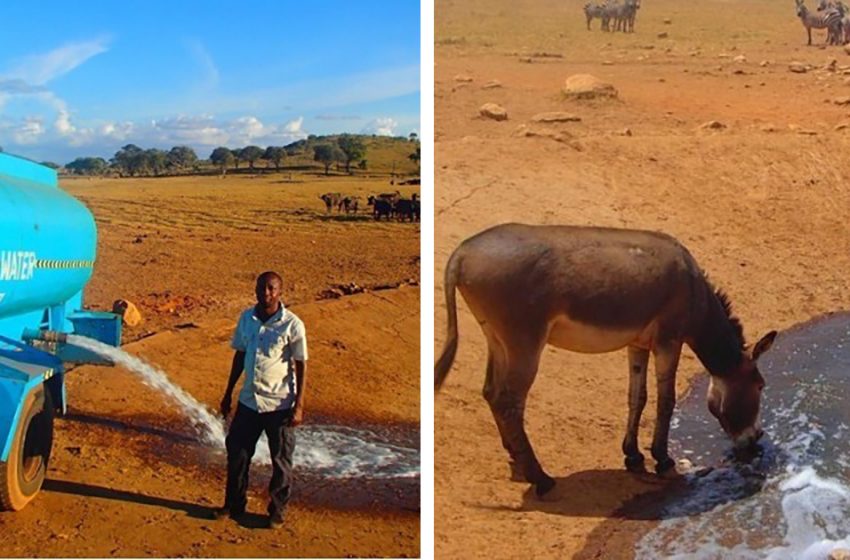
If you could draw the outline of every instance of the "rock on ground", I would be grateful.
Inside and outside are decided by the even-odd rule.
[[[572,122],[580,122],[582,118],[571,113],[563,112],[545,112],[533,116],[531,120],[534,122],[545,123]]]
[[[507,120],[508,116],[506,109],[498,104],[492,103],[485,103],[479,110],[480,116],[498,121]]]
[[[567,78],[563,92],[566,96],[577,99],[614,98],[618,97],[618,93],[615,87],[611,84],[603,81],[589,74],[577,74]]]
[[[727,128],[727,126],[719,121],[713,120],[704,123],[698,127],[701,130],[721,130]]]
[[[800,62],[791,62],[789,65],[789,71],[797,73],[806,73],[809,69],[808,65],[804,64]]]

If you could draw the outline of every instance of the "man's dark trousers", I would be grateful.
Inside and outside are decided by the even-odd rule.
[[[264,430],[268,438],[273,470],[269,486],[270,502],[268,512],[273,517],[282,516],[291,494],[291,486],[293,481],[292,468],[292,458],[295,445],[295,429],[289,426],[293,413],[293,409],[263,413],[259,413],[244,405],[239,403],[226,439],[227,459],[227,476],[225,505],[232,514],[241,514],[246,510],[249,475],[249,468],[259,436]]]

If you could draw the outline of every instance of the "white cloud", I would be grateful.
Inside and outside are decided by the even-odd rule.
[[[71,134],[77,129],[73,126],[70,121],[70,115],[67,110],[60,110],[55,121],[54,125],[57,131],[61,135],[66,136]]]
[[[116,140],[121,141],[127,140],[134,131],[136,126],[131,122],[116,123],[114,122],[107,122],[99,127],[98,132],[97,130],[99,136]]]
[[[15,143],[22,145],[36,144],[45,132],[45,127],[40,117],[26,117],[19,125],[12,129],[12,137]]]
[[[398,126],[398,122],[394,119],[390,117],[379,117],[369,122],[361,131],[364,134],[373,134],[381,136],[394,136],[395,134],[394,130]]]
[[[220,74],[218,69],[212,57],[202,42],[197,39],[188,39],[186,42],[188,49],[201,68],[203,75],[203,86],[207,88],[212,88],[218,85]]]
[[[286,133],[298,136],[301,138],[306,138],[306,134],[302,129],[304,118],[300,117],[289,122],[284,125],[284,129]]]
[[[6,75],[24,82],[38,86],[43,85],[71,71],[91,58],[108,50],[109,38],[102,37],[86,41],[69,43],[42,54],[26,56],[19,60]]]
[[[204,115],[202,116],[180,116],[152,122],[150,134],[160,143],[184,143],[209,147],[222,145],[239,146],[254,144],[262,146],[284,144],[307,137],[307,133],[303,129],[303,116],[280,125],[263,123],[257,116],[245,116],[227,121],[218,121],[212,116]],[[141,137],[149,136],[144,130],[136,130]]]
[[[45,121],[53,126],[46,127],[44,117],[29,117],[25,119],[17,119],[0,115],[0,145],[14,150],[16,146],[27,147],[19,152],[25,154],[32,153],[34,144],[45,149],[49,146],[51,151],[46,157],[62,159],[59,153],[80,155],[80,150],[75,148],[85,147],[85,155],[96,155],[108,157],[126,142],[133,142],[141,147],[167,149],[176,145],[187,145],[193,147],[201,157],[206,157],[208,150],[217,146],[241,147],[252,144],[264,147],[271,145],[285,145],[308,136],[308,132],[303,128],[305,118],[299,117],[286,122],[265,124],[259,117],[249,115],[229,120],[218,119],[210,115],[181,115],[143,123],[108,121],[81,123],[75,121],[74,116],[61,99],[49,96],[44,99],[56,113]]]
[[[90,128],[76,126],[71,120],[71,115],[62,99],[54,98],[53,102],[57,109],[57,115],[54,121],[54,128],[58,135],[66,139],[69,145],[74,146],[81,146],[90,144],[97,136],[96,131]]]
[[[258,118],[251,116],[236,119],[225,125],[229,135],[238,144],[246,144],[251,143],[254,139],[269,135],[270,131]]]
[[[214,121],[213,117],[204,115],[191,117],[182,115],[158,121],[152,121],[149,132],[143,129],[139,131],[141,136],[146,136],[148,132],[159,142],[167,143],[171,141],[178,144],[213,145],[218,145],[226,143],[229,135]]]

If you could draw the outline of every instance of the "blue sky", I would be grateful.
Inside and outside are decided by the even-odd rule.
[[[3,3],[3,30],[0,34],[0,145],[5,151],[34,159],[67,163],[79,156],[111,157],[119,147],[132,142],[144,148],[191,145],[203,159],[217,146],[284,145],[308,135],[345,132],[406,135],[420,129],[419,47],[420,43],[419,2],[410,0],[330,1],[256,1],[244,4],[216,0],[76,1],[41,1]]]

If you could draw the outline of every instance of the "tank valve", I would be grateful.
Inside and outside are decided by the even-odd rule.
[[[67,343],[67,334],[62,332],[48,330],[30,329],[25,329],[21,339],[29,342],[37,340],[48,342],[61,343]]]

